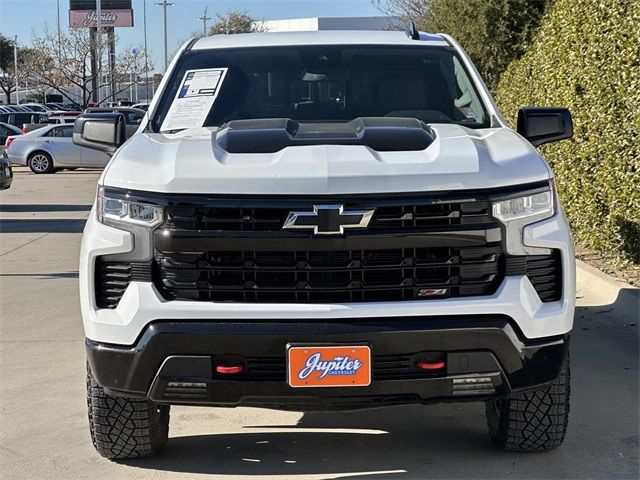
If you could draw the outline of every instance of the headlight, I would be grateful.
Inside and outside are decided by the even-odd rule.
[[[162,208],[158,206],[131,201],[122,198],[110,197],[106,194],[103,187],[99,187],[97,201],[97,214],[99,222],[110,224],[123,224],[124,229],[127,225],[136,225],[149,227],[153,227],[161,223],[163,216],[163,212]]]
[[[507,199],[494,201],[492,205],[492,215],[504,225],[506,252],[511,255],[542,255],[549,254],[550,250],[545,248],[525,246],[523,239],[523,229],[530,224],[553,216],[555,211],[554,202],[554,192],[553,183],[550,183],[549,189],[538,192]]]
[[[493,203],[492,210],[494,217],[504,222],[507,222],[520,219],[527,219],[535,221],[550,217],[554,214],[553,192],[550,190],[530,195],[504,200]]]
[[[134,247],[132,251],[109,255],[109,260],[116,261],[147,262],[153,257],[153,230],[163,222],[163,207],[129,199],[125,191],[121,191],[116,194],[110,194],[101,185],[98,189],[97,202],[97,217],[98,221],[107,225],[130,232],[133,236]]]

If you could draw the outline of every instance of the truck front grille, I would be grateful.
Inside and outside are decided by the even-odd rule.
[[[226,201],[231,205],[203,206],[169,205],[166,209],[167,227],[192,230],[246,232],[261,231],[280,231],[291,209],[312,209],[312,202],[272,202],[268,205],[261,206],[251,201],[239,202]],[[485,224],[493,221],[490,215],[490,201],[475,201],[438,203],[427,199],[413,199],[412,202],[394,200],[368,201],[356,201],[349,204],[349,209],[368,208],[375,208],[376,212],[369,225],[367,230],[394,229],[410,229],[428,227]]]
[[[165,298],[179,300],[300,303],[363,302],[381,301],[422,300],[493,294],[503,277],[501,249],[499,243],[484,246],[459,248],[447,247],[387,249],[380,250],[306,251],[212,251],[180,253],[156,251],[157,285]]]
[[[439,192],[378,196],[362,195],[309,198],[281,195],[267,198],[180,194],[166,195],[129,191],[127,197],[163,206],[165,214],[164,221],[153,233],[154,255],[151,261],[138,264],[111,262],[109,256],[99,259],[96,268],[96,298],[99,308],[116,308],[130,281],[152,281],[160,294],[167,300],[264,303],[335,303],[426,300],[493,295],[506,276],[527,275],[543,302],[558,301],[562,295],[562,266],[559,251],[543,256],[509,256],[503,250],[501,225],[491,214],[492,199],[548,187],[547,183],[491,190]],[[351,229],[339,235],[314,235],[312,231],[293,231],[282,228],[290,212],[312,212],[318,204],[340,204],[346,210],[374,211],[368,227]]]

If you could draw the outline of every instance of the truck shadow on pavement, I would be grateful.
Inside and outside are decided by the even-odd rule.
[[[412,466],[420,465],[426,468],[438,458],[455,448],[456,453],[480,460],[495,450],[485,432],[476,425],[485,421],[479,417],[485,409],[479,404],[444,407],[452,413],[443,413],[443,406],[426,407],[422,406],[394,407],[346,413],[305,413],[296,426],[269,425],[245,427],[247,433],[233,433],[189,436],[170,438],[167,448],[161,456],[152,459],[122,462],[136,467],[180,472],[254,476],[281,475],[321,475],[357,478],[415,478]],[[453,409],[461,410],[474,417],[473,426],[454,415]],[[254,432],[258,429],[267,431]]]
[[[118,462],[135,468],[199,474],[261,476],[276,475],[302,476],[320,475],[324,478],[376,479],[451,478],[522,478],[579,477],[638,478],[638,321],[638,290],[622,289],[613,304],[577,307],[572,341],[572,403],[568,433],[564,445],[556,450],[540,454],[518,454],[501,452],[489,441],[483,403],[444,404],[425,406],[390,407],[352,412],[320,413],[305,413],[295,425],[264,424],[243,426],[241,432],[170,437],[166,450],[159,457]],[[223,410],[184,410],[173,408],[173,425],[185,422],[205,422],[211,430],[216,429],[216,419],[225,414]],[[608,442],[600,442],[604,427]],[[612,416],[611,411],[626,413]],[[594,373],[594,362],[599,365]]]
[[[33,219],[0,219],[0,233],[82,233],[87,218],[68,219],[57,219],[35,218]]]
[[[92,206],[91,204],[0,204],[0,213],[15,213],[38,212],[80,212],[85,211],[87,212],[91,210]]]

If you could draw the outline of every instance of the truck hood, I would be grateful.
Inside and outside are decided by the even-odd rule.
[[[117,152],[99,182],[107,186],[162,193],[243,194],[277,195],[288,194],[314,195],[438,191],[482,189],[523,184],[549,179],[551,172],[543,159],[529,143],[511,129],[497,128],[475,130],[452,124],[432,124],[436,139],[424,150],[379,152],[363,145],[312,145],[287,147],[274,153],[235,154],[226,152],[215,141],[216,130],[208,128],[189,129],[175,134],[142,133],[135,135]]]

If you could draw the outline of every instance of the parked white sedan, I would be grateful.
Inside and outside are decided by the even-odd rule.
[[[90,168],[103,167],[110,161],[110,156],[102,152],[75,145],[72,140],[74,124],[64,125],[47,126],[16,137],[9,137],[6,144],[6,152],[11,163],[15,165],[28,166],[35,174],[54,173],[57,169],[66,168],[88,167]]]

